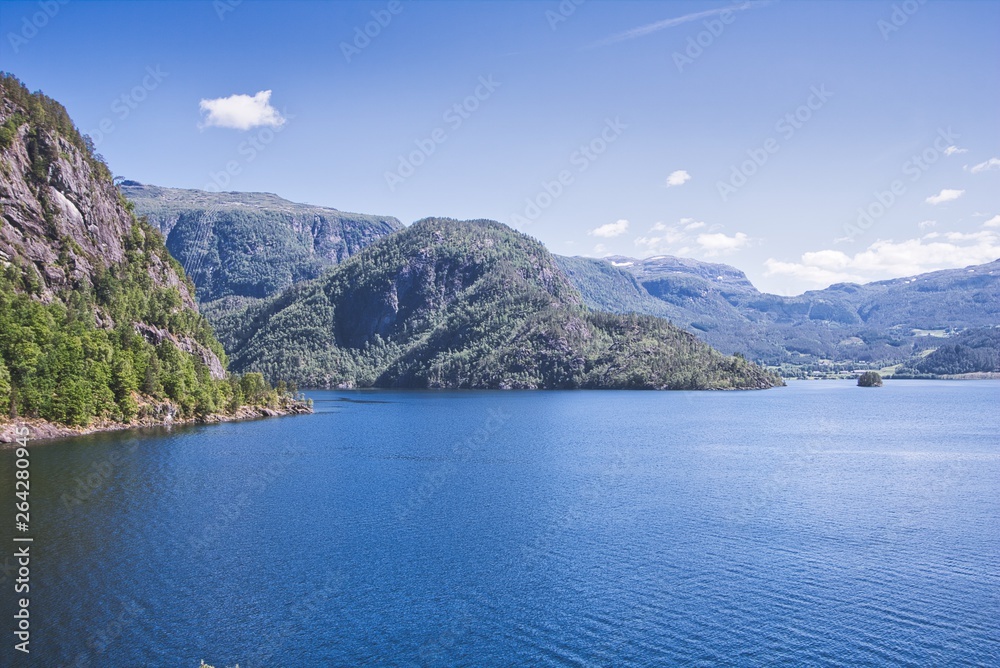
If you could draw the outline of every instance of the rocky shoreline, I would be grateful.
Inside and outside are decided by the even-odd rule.
[[[57,439],[103,432],[108,432],[147,427],[158,427],[178,425],[209,424],[313,413],[313,409],[306,403],[297,401],[287,406],[272,408],[264,406],[243,406],[233,414],[211,414],[202,418],[176,419],[159,419],[147,418],[128,423],[109,421],[96,421],[85,427],[73,427],[35,418],[20,419],[12,421],[4,420],[0,422],[0,444],[8,444],[15,443],[18,437],[17,429],[24,426],[28,427],[30,431],[28,437],[30,441]]]

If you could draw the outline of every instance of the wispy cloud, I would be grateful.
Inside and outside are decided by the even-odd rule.
[[[945,155],[950,156],[955,154],[959,154],[966,153],[968,149],[959,147],[954,145],[949,145],[951,146],[946,147],[944,151]]]
[[[974,174],[996,169],[1000,169],[1000,158],[996,158],[994,157],[973,166],[968,170]]]
[[[1000,214],[998,214],[983,223],[983,227],[995,227],[1000,228]]]
[[[205,114],[200,127],[218,127],[245,130],[260,126],[279,127],[286,121],[281,114],[270,104],[271,90],[264,90],[253,95],[237,94],[226,97],[211,99],[201,99],[199,109]]]
[[[621,219],[614,223],[610,223],[597,227],[588,233],[593,236],[608,238],[616,237],[627,232],[629,225],[629,220]]]
[[[953,189],[942,189],[938,194],[926,198],[926,202],[933,205],[937,205],[946,202],[956,200],[964,194],[965,190]]]
[[[691,13],[679,17],[669,18],[615,34],[594,43],[591,47],[601,47],[645,36],[652,33],[700,19],[707,18],[729,12],[742,11],[768,5],[769,1],[751,1],[720,8]]]
[[[712,257],[729,254],[746,247],[750,244],[750,240],[749,236],[739,231],[730,237],[721,232],[719,233],[711,233],[699,234],[695,241],[706,257]]]
[[[634,243],[644,256],[672,254],[681,256],[694,254],[704,257],[714,257],[730,254],[749,246],[753,239],[743,232],[727,235],[719,230],[722,225],[714,225],[705,232],[693,234],[694,230],[699,230],[706,227],[706,223],[692,218],[682,218],[677,223],[669,225],[659,221],[650,228],[646,235],[635,238]]]

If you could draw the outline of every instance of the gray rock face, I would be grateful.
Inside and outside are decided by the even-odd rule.
[[[0,266],[15,264],[24,269],[33,284],[32,294],[44,302],[51,302],[65,291],[90,286],[98,270],[128,263],[126,240],[133,234],[134,218],[114,185],[95,172],[95,167],[78,148],[58,135],[38,130],[29,138],[29,125],[26,121],[17,127],[7,147],[0,149]],[[154,287],[174,287],[180,295],[182,309],[196,309],[192,291],[166,258],[148,253],[144,259]],[[181,350],[198,353],[216,378],[224,377],[223,365],[216,355],[192,339],[170,335]],[[4,124],[19,111],[12,101],[3,98],[0,102],[0,124]],[[110,328],[116,325],[106,313],[98,312],[94,315],[98,326]],[[36,159],[40,151],[50,158],[46,162]],[[134,323],[137,329],[152,327],[147,323]]]
[[[271,193],[215,192],[160,187],[127,181],[122,184],[122,192],[135,203],[136,211],[164,234],[169,252],[179,260],[196,286],[199,301],[206,302],[232,296],[261,298],[272,295],[296,283],[318,277],[326,270],[350,257],[377,240],[403,227],[394,217],[350,213],[331,208],[291,202]]]

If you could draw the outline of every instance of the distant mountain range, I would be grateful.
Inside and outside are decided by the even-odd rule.
[[[306,386],[535,389],[546,388],[716,389],[763,388],[781,383],[780,379],[739,357],[727,357],[661,318],[603,313],[584,308],[581,297],[542,244],[497,222],[426,219],[384,238],[339,265],[319,279],[298,285],[276,296],[223,313],[214,323],[235,368],[293,380]]]
[[[617,256],[600,259],[552,256],[590,309],[621,314],[632,313],[666,318],[726,354],[740,353],[765,364],[822,368],[831,364],[892,365],[905,363],[910,367],[954,333],[1000,325],[1000,262],[866,284],[839,284],[791,298],[759,292],[742,271],[728,265],[667,256],[639,259]],[[148,186],[125,180],[121,188],[143,214],[166,235],[168,250],[181,261],[194,281],[203,312],[214,322],[298,283],[318,277],[376,241],[404,228],[394,217],[345,213],[334,209],[297,204],[268,193],[215,193]]]
[[[616,312],[635,312],[659,316],[695,333],[724,353],[738,352],[769,364],[812,364],[824,361],[896,364],[941,344],[943,337],[968,329],[1000,325],[1000,260],[987,264],[859,285],[843,283],[789,298],[759,292],[741,271],[730,266],[666,256],[641,260],[627,257],[589,258],[558,258],[560,265],[580,291],[589,307]]]

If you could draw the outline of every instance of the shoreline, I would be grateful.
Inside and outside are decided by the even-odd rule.
[[[98,433],[157,427],[180,425],[215,424],[313,413],[313,409],[301,402],[296,402],[291,405],[279,408],[271,408],[264,406],[243,406],[233,415],[223,414],[211,414],[202,418],[193,418],[169,420],[159,420],[149,419],[128,423],[108,421],[97,421],[85,427],[74,427],[35,418],[0,421],[0,449],[15,445],[18,437],[17,428],[28,427],[30,431],[28,437],[31,442],[55,440]]]

